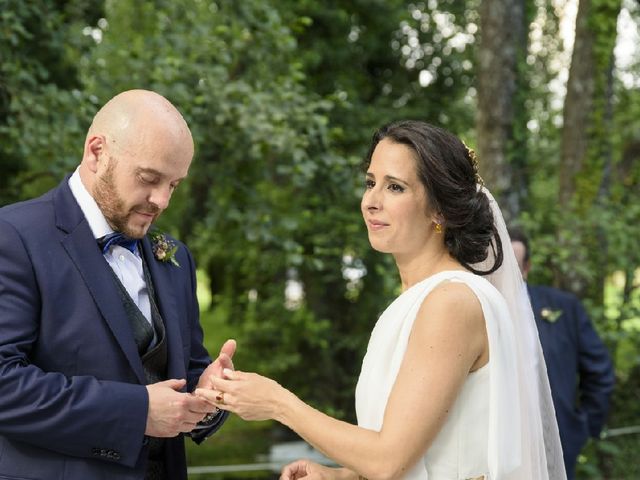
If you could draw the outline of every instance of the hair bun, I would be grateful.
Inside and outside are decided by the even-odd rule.
[[[485,275],[491,273],[499,268],[503,258],[501,242],[496,230],[489,200],[482,190],[478,189],[466,202],[468,210],[458,219],[454,213],[447,217],[447,213],[442,213],[446,220],[445,243],[450,253],[467,268],[476,274]],[[476,270],[471,265],[480,263],[486,260],[491,247],[493,250],[495,261],[493,266],[486,271]]]

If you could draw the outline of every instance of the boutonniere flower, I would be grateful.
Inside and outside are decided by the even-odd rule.
[[[165,263],[169,262],[176,266],[180,266],[175,257],[178,247],[175,242],[169,239],[161,232],[154,231],[149,233],[152,246],[152,250],[155,257],[158,260]]]
[[[553,310],[549,308],[543,308],[540,312],[541,317],[546,321],[550,323],[555,323],[562,314],[562,310],[561,309]]]

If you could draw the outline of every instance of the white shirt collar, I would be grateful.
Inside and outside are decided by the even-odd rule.
[[[114,231],[109,225],[94,199],[85,187],[81,180],[78,167],[69,179],[68,183],[72,193],[79,205],[91,229],[95,239],[97,239]]]

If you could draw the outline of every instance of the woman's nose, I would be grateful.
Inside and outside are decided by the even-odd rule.
[[[382,205],[382,196],[378,190],[374,187],[365,191],[362,201],[362,208],[369,210],[377,210],[381,209]]]

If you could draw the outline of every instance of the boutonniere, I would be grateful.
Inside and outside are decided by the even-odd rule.
[[[175,242],[169,239],[162,233],[156,231],[148,233],[151,241],[153,254],[157,260],[165,263],[169,262],[176,266],[180,266],[175,257],[178,247]]]
[[[561,309],[553,310],[549,308],[543,308],[540,312],[541,318],[550,323],[555,323],[562,314],[562,310]]]

